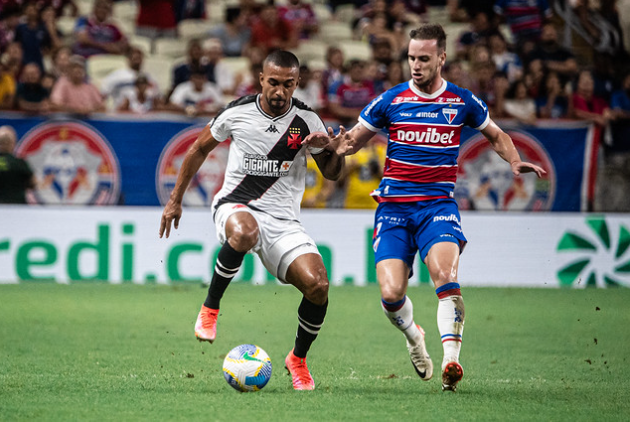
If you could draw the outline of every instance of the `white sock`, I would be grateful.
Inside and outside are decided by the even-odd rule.
[[[410,299],[406,295],[402,300],[394,303],[388,303],[381,299],[381,305],[385,314],[393,325],[403,333],[409,345],[414,346],[423,340],[423,334],[416,325],[413,319],[413,305]]]
[[[438,328],[440,333],[444,351],[444,360],[443,365],[449,362],[454,361],[458,362],[461,346],[464,323],[465,311],[463,299],[461,295],[445,296],[439,299],[437,314],[437,320]]]

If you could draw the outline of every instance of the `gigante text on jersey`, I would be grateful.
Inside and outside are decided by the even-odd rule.
[[[287,176],[291,167],[292,161],[269,160],[266,155],[245,154],[243,160],[243,169],[245,173],[249,175],[278,177]]]

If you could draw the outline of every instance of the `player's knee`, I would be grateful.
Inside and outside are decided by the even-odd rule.
[[[329,283],[325,269],[322,268],[311,272],[307,276],[307,280],[303,280],[306,286],[306,290],[305,295],[308,300],[319,305],[326,303],[328,297]]]
[[[396,288],[393,286],[385,286],[381,288],[381,296],[384,301],[390,303],[394,303],[400,301],[405,296],[405,292],[402,289]]]
[[[449,268],[439,268],[431,274],[434,284],[438,287],[447,283],[453,282],[457,281],[456,277],[456,273],[453,269]]]
[[[229,236],[229,241],[233,248],[240,251],[247,251],[253,248],[256,244],[258,240],[259,232],[258,226],[254,224],[240,224],[234,226]]]

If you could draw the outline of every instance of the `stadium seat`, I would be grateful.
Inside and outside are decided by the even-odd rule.
[[[342,4],[337,7],[335,11],[335,17],[339,22],[344,22],[350,26],[355,17],[355,13],[356,9],[353,4]]]
[[[208,19],[211,23],[218,24],[225,22],[225,8],[229,5],[221,1],[209,0],[206,3],[206,10]],[[238,3],[234,4],[229,3],[230,6],[238,6]]]
[[[197,38],[203,39],[208,37],[208,34],[211,29],[217,26],[216,24],[206,20],[185,20],[180,22],[178,26],[179,36],[186,40]]]
[[[151,38],[132,34],[128,35],[129,44],[135,46],[139,47],[145,54],[152,54],[152,42]]]
[[[171,58],[167,57],[152,55],[147,55],[144,60],[143,66],[144,70],[156,80],[162,93],[166,93],[170,90],[172,83],[172,73],[175,61]]]
[[[313,9],[315,15],[318,21],[321,23],[328,21],[332,19],[332,13],[330,9],[326,4],[317,3],[311,5]]]
[[[372,51],[371,47],[366,42],[359,41],[346,40],[339,43],[338,47],[343,51],[344,57],[346,61],[354,59],[366,60],[371,60],[372,56]]]
[[[114,3],[113,12],[113,17],[118,20],[123,20],[128,21],[135,22],[136,18],[138,14],[138,6],[135,1],[125,1],[123,2],[118,2]]]
[[[61,32],[65,38],[71,38],[73,34],[77,18],[69,16],[61,16],[56,20],[57,27]]]
[[[250,63],[249,59],[246,57],[225,57],[221,59],[221,63],[224,63],[228,68],[232,70],[233,74],[236,75],[240,73],[249,71]]]
[[[328,44],[321,41],[313,40],[302,40],[297,48],[291,50],[298,58],[301,62],[305,62],[313,60],[325,60],[326,52],[328,48]]]
[[[185,56],[187,48],[185,40],[175,39],[161,38],[155,39],[155,54],[162,56],[167,56],[173,58],[179,58]]]
[[[349,23],[341,22],[322,22],[319,29],[318,38],[325,42],[332,43],[337,43],[344,40],[351,40],[353,37],[353,33]]]
[[[100,83],[103,78],[111,72],[118,69],[123,68],[127,66],[127,60],[125,56],[119,55],[97,55],[87,58],[86,63],[87,73],[92,83],[100,89]]]

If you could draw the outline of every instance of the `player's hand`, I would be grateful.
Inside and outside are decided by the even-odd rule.
[[[518,176],[523,173],[535,172],[540,179],[543,175],[547,173],[543,168],[532,163],[519,161],[516,161],[510,164],[514,175]]]
[[[165,207],[161,218],[161,222],[159,232],[159,237],[162,238],[165,232],[166,238],[170,237],[171,223],[174,222],[174,228],[178,230],[179,223],[182,213],[182,208],[181,203],[177,203],[171,200],[170,199]]]
[[[315,148],[325,148],[329,145],[330,141],[330,136],[329,138],[330,131],[329,129],[329,134],[319,131],[310,133],[302,142],[302,145],[306,145]]]
[[[354,147],[356,143],[350,134],[345,128],[344,126],[340,125],[339,129],[339,133],[331,139],[331,147],[338,155],[343,156],[349,155],[354,153]],[[332,128],[328,128],[330,134],[332,134]]]

